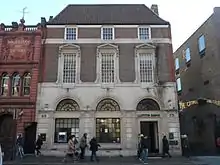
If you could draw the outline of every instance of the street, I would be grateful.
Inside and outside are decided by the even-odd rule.
[[[68,163],[64,163],[62,162],[62,158],[58,157],[44,157],[44,156],[36,158],[37,157],[29,156],[22,160],[18,160],[13,162],[5,162],[4,165],[58,165],[67,164],[65,165],[73,164],[73,163],[72,162]],[[75,162],[74,164],[79,165],[95,164],[104,165],[112,164],[115,165],[140,165],[142,164],[140,161],[133,157],[101,157],[99,163],[94,162],[90,162],[88,157],[85,161]],[[207,164],[201,163],[201,161],[196,162],[198,161],[196,159],[192,160],[187,159],[182,157],[175,157],[170,159],[168,158],[163,158],[165,159],[159,158],[160,159],[150,158],[150,159],[148,163],[150,165],[209,165]],[[212,165],[218,165],[216,164],[209,164]]]

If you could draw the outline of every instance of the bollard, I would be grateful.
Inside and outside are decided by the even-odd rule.
[[[0,165],[3,165],[3,154],[1,146],[1,143],[0,145]]]

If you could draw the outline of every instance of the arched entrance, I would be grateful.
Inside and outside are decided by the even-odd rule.
[[[96,108],[97,113],[102,113],[105,117],[102,117],[96,118],[96,135],[98,142],[103,143],[120,143],[121,141],[121,133],[120,118],[118,117],[112,117],[112,115],[115,111],[116,113],[121,110],[120,109],[119,104],[114,100],[110,98],[106,98],[106,99],[101,100],[98,104]],[[107,115],[109,117],[106,117]]]
[[[158,130],[158,126],[157,113],[152,113],[152,111],[156,111],[160,110],[160,107],[156,101],[152,99],[142,99],[138,104],[136,108],[136,110],[140,112],[140,111],[145,112],[147,113],[142,115],[146,115],[146,117],[141,118],[140,121],[140,133],[148,137],[149,141],[149,152],[152,153],[158,153],[159,151],[159,143]],[[151,111],[151,113],[149,113],[146,111]]]
[[[2,145],[2,149],[4,153],[4,160],[11,160],[13,159],[14,149],[15,146],[14,146],[16,139],[16,120],[13,119],[13,115],[9,114],[0,114],[0,144]]]

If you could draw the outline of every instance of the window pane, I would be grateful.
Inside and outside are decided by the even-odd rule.
[[[77,118],[66,118],[62,119],[58,118],[56,119],[55,120],[55,137],[54,141],[58,143],[67,143],[68,137],[71,135],[75,135],[78,139],[79,137],[79,119]]]
[[[76,77],[76,54],[69,53],[65,53],[63,54],[64,58],[63,74],[63,83],[75,83]]]
[[[113,38],[113,30],[115,29],[111,28],[102,28],[102,39],[105,40],[112,40]]]
[[[139,39],[144,40],[149,39],[149,28],[139,28]]]
[[[101,56],[102,59],[101,64],[101,77],[102,83],[114,83],[115,72],[114,69],[115,71],[114,64],[115,60],[114,59],[114,53],[102,53]]]
[[[198,41],[199,43],[199,52],[202,52],[205,48],[205,38],[203,34],[202,37],[201,35]]]
[[[12,91],[12,96],[19,96],[20,88],[20,76],[17,74],[13,76],[12,81],[12,90],[11,93]]]
[[[140,82],[147,83],[153,82],[153,55],[151,54],[144,53],[140,53],[139,56],[139,62],[140,78]]]
[[[179,59],[177,57],[175,60],[175,69],[178,70],[179,68]]]
[[[9,77],[7,74],[2,76],[1,85],[1,95],[3,96],[7,96],[9,91]]]
[[[99,118],[101,119],[96,119],[96,135],[98,142],[103,143],[120,143],[120,136],[121,132],[120,125],[120,119],[118,118],[112,119],[114,118]]]
[[[181,81],[179,77],[177,80],[177,91],[181,91],[182,90],[181,83]]]
[[[187,47],[185,54],[185,58],[186,62],[189,62],[191,59],[190,53],[190,49],[188,48]]]
[[[76,28],[66,28],[66,40],[76,40]]]

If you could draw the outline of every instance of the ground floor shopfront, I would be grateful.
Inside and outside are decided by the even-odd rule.
[[[39,112],[38,117],[39,117],[38,124],[38,133],[42,135],[44,142],[44,148],[47,150],[56,150],[62,154],[66,146],[67,139],[69,135],[74,134],[77,138],[81,137],[83,133],[88,133],[88,140],[95,136],[101,145],[102,146],[101,151],[101,155],[135,155],[137,150],[138,134],[141,133],[149,137],[150,141],[149,152],[154,153],[162,153],[162,139],[163,135],[167,135],[171,144],[171,154],[181,154],[178,114],[177,111],[157,111],[139,112],[135,111],[124,111],[116,112],[112,111],[106,112],[89,111],[89,112],[84,111],[78,112],[56,112],[50,111],[46,113],[44,112]]]

